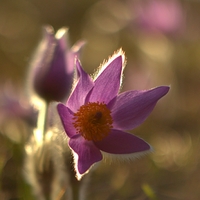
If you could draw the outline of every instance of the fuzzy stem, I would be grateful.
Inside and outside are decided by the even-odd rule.
[[[81,181],[76,180],[76,178],[72,179],[74,180],[71,179],[72,193],[73,200],[80,200],[79,195],[80,197],[80,193]]]
[[[42,104],[40,109],[39,112],[37,124],[37,128],[39,132],[39,136],[37,136],[41,138],[40,139],[41,142],[44,141],[45,137],[45,135],[47,127],[47,121],[48,111],[49,103],[45,101],[42,101],[41,104]]]
[[[73,163],[72,165],[73,161],[73,157],[71,154],[67,156],[66,162],[69,178],[69,182],[71,189],[72,200],[78,200],[82,199],[80,197],[80,192],[82,184],[82,181],[78,181],[76,178],[76,174],[74,170]]]

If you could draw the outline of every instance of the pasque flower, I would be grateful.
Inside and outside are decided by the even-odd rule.
[[[129,157],[136,157],[151,150],[151,146],[140,138],[124,131],[133,129],[141,124],[146,119],[153,109],[159,99],[169,92],[169,86],[162,86],[148,90],[142,91],[129,91],[119,94],[118,94],[120,87],[122,77],[122,73],[124,65],[124,56],[122,51],[119,51],[107,62],[103,65],[97,76],[93,79],[83,70],[79,61],[76,61],[76,65],[79,77],[78,81],[67,102],[66,105],[59,103],[57,107],[65,131],[69,138],[69,145],[77,159],[75,167],[78,176],[80,176],[87,172],[92,165],[97,162],[103,159],[102,153],[106,153],[110,155],[115,155],[120,156],[125,155]]]
[[[29,103],[26,97],[22,94],[20,89],[16,88],[14,88],[13,84],[7,83],[1,87],[0,85],[0,125],[5,125],[7,121],[16,119],[15,120],[19,119],[22,120],[32,127],[35,127],[36,125],[36,120],[38,115],[38,111],[30,104]]]
[[[138,26],[144,30],[153,32],[158,31],[167,34],[171,34],[180,33],[181,29],[182,31],[184,27],[184,14],[180,1],[174,0],[160,0],[138,1],[131,1],[133,0],[129,1],[133,6],[134,4],[134,11],[136,12],[132,12],[136,15],[136,17],[135,21]]]
[[[74,64],[74,60],[83,44],[83,42],[78,43],[71,48],[69,47],[68,34],[68,28],[63,28],[59,29],[55,35],[51,27],[47,26],[43,28],[43,38],[36,52],[31,65],[32,69],[31,73],[32,81],[32,86],[34,91],[47,102],[52,101],[60,101],[64,99],[67,95],[71,89],[72,84],[73,80]]]

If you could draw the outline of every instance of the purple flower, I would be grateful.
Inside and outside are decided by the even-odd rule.
[[[150,32],[159,31],[168,34],[173,34],[179,32],[183,29],[184,25],[184,15],[183,10],[179,1],[175,0],[150,0],[146,1],[130,1],[131,3],[135,5],[134,8],[135,13],[136,17],[136,22],[139,26],[145,30],[152,31]]]
[[[36,125],[37,120],[38,112],[30,103],[29,105],[28,99],[26,99],[24,95],[22,95],[20,90],[9,83],[5,84],[5,86],[1,87],[0,88],[0,125],[4,125],[8,120],[16,119],[20,119],[22,120],[32,127],[35,127]]]
[[[136,157],[151,150],[151,146],[140,138],[124,131],[130,130],[140,125],[146,119],[153,109],[159,99],[169,92],[169,87],[163,86],[148,90],[142,91],[129,91],[119,94],[118,94],[120,87],[124,62],[124,56],[121,50],[102,66],[102,69],[94,80],[83,70],[78,60],[76,61],[76,65],[79,76],[78,81],[66,104],[66,105],[59,103],[57,106],[58,112],[65,130],[69,138],[69,145],[78,160],[75,166],[77,175],[80,176],[87,172],[92,165],[97,162],[103,159],[102,153],[106,153],[110,155],[125,155],[131,157]]]
[[[69,49],[68,39],[67,41],[68,32],[66,28],[63,28],[58,31],[55,36],[51,27],[44,27],[43,39],[38,49],[37,50],[34,58],[32,64],[33,71],[31,72],[33,88],[37,94],[45,100],[49,102],[50,101],[60,101],[64,99],[67,95],[71,89],[73,79],[74,65],[74,60],[83,44],[84,43],[80,43],[71,49]]]

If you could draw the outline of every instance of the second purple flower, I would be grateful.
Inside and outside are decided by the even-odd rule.
[[[71,48],[69,47],[68,34],[68,29],[66,28],[59,29],[55,35],[51,27],[47,26],[43,30],[43,39],[40,44],[37,50],[33,59],[31,76],[33,89],[36,93],[38,95],[47,102],[52,101],[62,101],[67,95],[71,89],[74,76],[73,77],[74,68],[75,62],[74,64],[75,57],[79,52],[80,49],[84,43],[80,43],[75,46]]]

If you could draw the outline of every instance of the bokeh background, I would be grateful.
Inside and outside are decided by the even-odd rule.
[[[29,114],[34,113],[31,109],[28,100],[26,83],[30,60],[41,38],[43,25],[51,25],[55,31],[64,26],[69,28],[70,45],[79,40],[85,40],[86,44],[81,53],[81,61],[83,66],[88,73],[93,73],[96,68],[115,51],[121,48],[125,51],[127,60],[122,91],[134,89],[146,89],[162,85],[171,85],[170,93],[159,102],[150,117],[138,128],[131,132],[142,137],[154,147],[154,152],[133,162],[101,162],[91,175],[88,182],[86,193],[88,200],[200,200],[200,85],[200,2],[196,0],[69,0],[0,0],[0,7],[0,133],[0,199],[19,199],[30,200],[35,199],[28,184],[24,180],[23,174],[24,152],[24,147],[31,132],[34,122]],[[16,111],[17,107],[22,107],[23,111]]]

